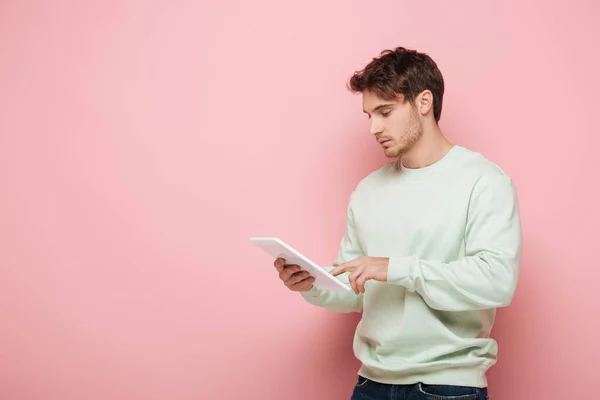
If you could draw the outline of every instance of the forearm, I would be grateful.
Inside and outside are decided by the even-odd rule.
[[[304,299],[309,303],[316,306],[322,307],[328,310],[341,313],[362,312],[362,294],[358,295],[351,291],[349,292],[336,292],[328,290],[323,290],[313,286],[311,290],[307,292],[301,292]]]
[[[462,311],[475,310],[507,306],[512,300],[517,285],[518,271],[518,254],[510,256],[483,251],[472,256],[468,256],[456,261],[447,263],[410,257],[391,258],[388,276],[388,282],[405,286],[408,290],[415,291],[420,294],[429,306],[435,309],[449,311]]]
[[[453,311],[475,310],[505,306],[511,302],[517,285],[522,247],[522,238],[520,217],[517,196],[511,180],[505,176],[497,176],[489,179],[476,190],[472,201],[465,234],[465,255],[458,260],[447,262],[423,259],[415,256],[390,257],[388,269],[388,282],[399,284],[419,293],[432,308]]]

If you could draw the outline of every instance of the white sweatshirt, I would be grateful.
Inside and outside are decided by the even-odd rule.
[[[382,383],[409,384],[418,383],[458,385],[487,387],[486,371],[497,361],[497,343],[490,336],[496,308],[510,304],[516,287],[521,255],[522,238],[517,196],[512,180],[497,166],[479,154],[455,144],[446,156],[433,165],[421,169],[392,168],[393,164],[386,164],[363,179],[352,193],[348,209],[345,234],[341,241],[338,256],[329,270],[342,263],[363,255],[390,258],[387,282],[367,281],[364,294],[329,292],[314,287],[301,295],[310,303],[337,312],[363,312],[355,333],[354,352],[362,364],[359,373],[363,376]],[[346,282],[348,273],[339,277]]]

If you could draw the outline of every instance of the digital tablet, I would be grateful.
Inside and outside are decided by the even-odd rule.
[[[278,258],[282,258],[286,260],[286,265],[296,265],[300,266],[302,270],[307,270],[315,279],[313,285],[320,289],[343,292],[352,290],[349,286],[332,275],[325,269],[309,259],[298,251],[280,239],[272,237],[253,237],[249,239],[253,244],[262,249],[272,257],[272,263]]]

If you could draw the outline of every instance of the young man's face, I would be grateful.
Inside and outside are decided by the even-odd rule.
[[[379,98],[375,93],[368,91],[362,92],[363,104],[363,111],[369,115],[370,123],[370,133],[373,134],[384,150],[384,154],[388,157],[393,158],[397,158],[401,157],[413,148],[416,143],[423,133],[423,128],[417,110],[411,105],[409,101],[404,100],[401,95],[398,100],[389,101]]]

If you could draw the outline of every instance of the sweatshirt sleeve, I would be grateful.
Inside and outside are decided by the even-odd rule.
[[[435,309],[449,311],[467,311],[507,306],[512,300],[517,285],[522,247],[522,239],[521,226],[517,196],[512,180],[508,176],[499,174],[492,177],[482,177],[473,190],[468,211],[465,236],[465,256],[455,261],[444,262],[411,256],[390,257],[388,269],[388,282],[404,286],[409,290],[418,292],[429,306]]]
[[[320,289],[314,286],[308,291],[300,293],[308,303],[327,309],[334,312],[346,313],[357,312],[362,312],[362,300],[363,296],[362,293],[356,294],[352,291],[346,292],[339,292]],[[351,204],[350,201],[347,212],[345,232],[340,243],[337,256],[333,263],[333,266],[325,266],[326,271],[330,271],[342,263],[364,255],[355,227]],[[348,285],[349,283],[348,277],[350,273],[345,273],[336,277]]]

